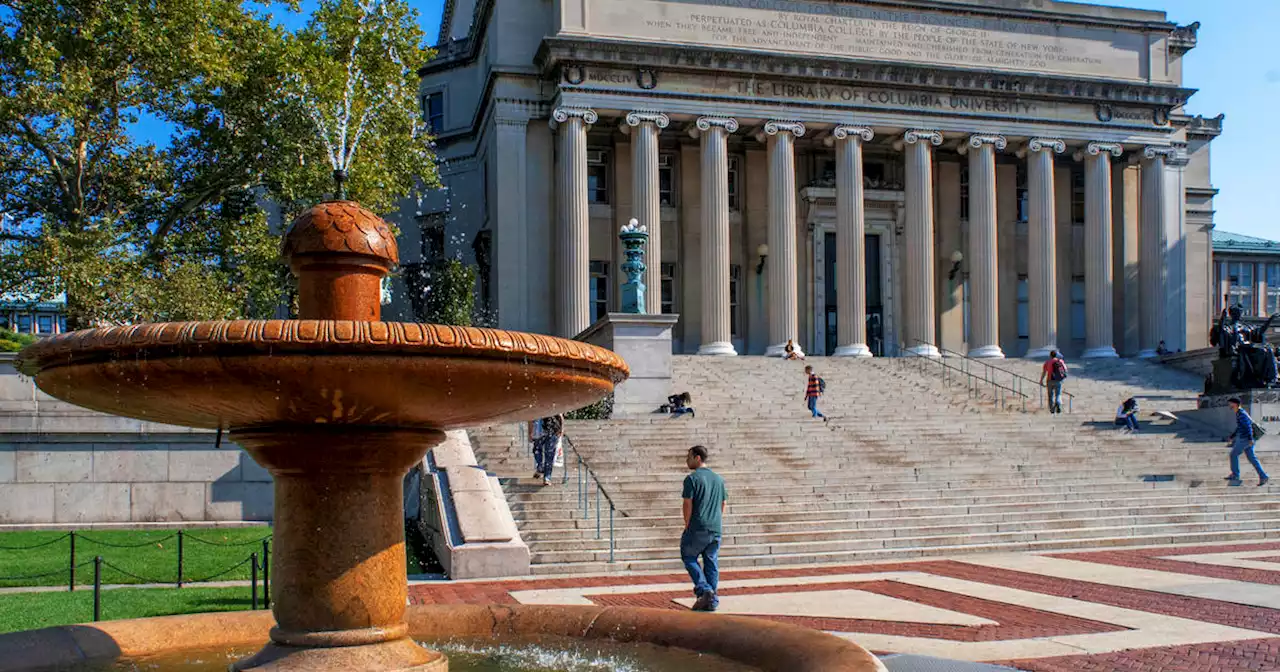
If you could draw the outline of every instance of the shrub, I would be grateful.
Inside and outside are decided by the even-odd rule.
[[[404,277],[410,293],[410,299],[417,321],[459,326],[471,326],[475,304],[476,270],[456,259],[450,259],[433,264],[405,264]]]
[[[36,338],[33,335],[17,333],[4,328],[0,328],[0,352],[16,352],[28,345],[35,342]]]
[[[609,420],[612,414],[614,401],[614,395],[610,394],[594,404],[585,406],[565,414],[565,418],[573,420]]]

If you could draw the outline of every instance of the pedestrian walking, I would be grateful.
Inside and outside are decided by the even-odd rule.
[[[1241,401],[1237,398],[1230,398],[1229,404],[1235,415],[1236,423],[1236,430],[1227,438],[1231,443],[1230,461],[1231,473],[1225,480],[1237,485],[1240,478],[1239,457],[1243,453],[1247,458],[1259,477],[1258,487],[1267,485],[1269,478],[1255,454],[1255,444],[1258,433],[1253,420],[1241,406]]]
[[[813,418],[822,418],[825,423],[829,419],[818,409],[818,399],[825,394],[825,381],[815,373],[812,366],[805,366],[805,372],[807,375],[807,382],[805,396],[807,407],[811,413]]]
[[[718,556],[722,535],[722,519],[727,495],[723,478],[705,466],[708,456],[708,449],[699,445],[690,448],[686,457],[686,466],[692,471],[683,482],[683,516],[685,524],[680,543],[681,559],[694,585],[695,602],[692,610],[714,612],[718,607]]]
[[[539,420],[540,432],[534,440],[533,446],[536,469],[534,479],[541,479],[543,486],[550,485],[550,479],[554,469],[558,445],[563,435],[563,415],[554,415]]]
[[[1046,389],[1050,414],[1056,413],[1062,413],[1061,397],[1063,382],[1068,376],[1067,366],[1057,350],[1052,350],[1043,366],[1040,382]]]

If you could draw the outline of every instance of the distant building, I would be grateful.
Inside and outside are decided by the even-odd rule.
[[[1214,293],[1215,315],[1221,312],[1228,296],[1230,305],[1239,304],[1244,307],[1244,315],[1262,317],[1280,313],[1280,242],[1215,229],[1212,233],[1213,253],[1213,286],[1218,289]]]
[[[0,295],[0,325],[10,330],[25,334],[46,335],[66,332],[65,296],[49,301],[40,301],[27,296],[12,294]]]

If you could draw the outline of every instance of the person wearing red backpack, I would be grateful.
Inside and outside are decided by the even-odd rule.
[[[1061,401],[1062,385],[1067,376],[1067,367],[1064,361],[1056,350],[1050,352],[1049,357],[1043,365],[1039,384],[1046,386],[1050,413],[1062,413]]]

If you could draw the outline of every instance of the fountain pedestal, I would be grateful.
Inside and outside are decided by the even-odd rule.
[[[447,670],[443,656],[425,650],[409,639],[404,617],[407,594],[403,520],[403,476],[431,447],[445,440],[443,431],[322,425],[272,427],[232,432],[231,437],[272,473],[275,480],[276,512],[273,555],[274,599],[272,607],[277,623],[270,633],[272,643],[258,654],[235,665],[235,670],[271,670],[358,669],[370,672],[381,670]]]

